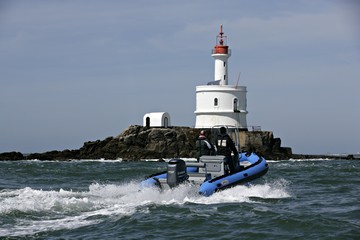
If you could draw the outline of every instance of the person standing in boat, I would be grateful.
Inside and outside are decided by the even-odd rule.
[[[227,131],[225,127],[221,127],[220,130],[220,134],[217,136],[216,141],[217,154],[220,155],[224,155],[225,157],[225,164],[227,164],[229,168],[230,174],[235,173],[239,165],[237,160],[239,157],[238,152],[233,141],[227,133]],[[233,153],[233,157],[232,158],[231,153]]]
[[[202,155],[214,155],[216,152],[214,145],[212,145],[206,136],[206,132],[205,130],[201,130],[199,135],[196,141],[197,158],[198,162],[200,158]]]

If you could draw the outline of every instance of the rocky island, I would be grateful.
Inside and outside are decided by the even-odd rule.
[[[25,156],[21,153],[17,152],[9,152],[0,154],[0,160],[13,160],[28,159],[51,160],[88,159],[99,159],[101,158],[108,159],[138,160],[143,159],[161,159],[177,157],[188,158],[196,158],[195,141],[199,133],[199,129],[188,127],[150,128],[137,125],[131,125],[120,134],[114,137],[108,137],[103,140],[89,141],[84,143],[80,149],[72,150],[54,151],[50,151],[42,153],[32,153]],[[259,154],[263,155],[266,159],[288,159],[292,157],[292,150],[288,147],[281,147],[281,139],[273,137],[273,132],[269,131],[241,131],[239,134],[241,149],[243,151],[255,151]]]
[[[150,159],[161,160],[175,157],[186,158],[196,158],[195,141],[199,133],[199,129],[188,127],[152,128],[135,125],[131,125],[120,134],[114,137],[108,137],[102,140],[91,141],[85,142],[80,149],[70,150],[66,149],[61,151],[55,150],[42,153],[37,153],[25,154],[18,152],[8,152],[0,153],[0,160],[22,160],[26,159],[51,160],[104,159],[122,159],[126,161],[133,161],[145,159]],[[281,147],[281,138],[275,138],[272,131],[239,131],[241,151],[253,151],[263,156],[267,159],[276,160],[301,159],[317,159],[321,158],[342,159],[360,159],[360,154],[334,155],[293,154],[291,147]]]

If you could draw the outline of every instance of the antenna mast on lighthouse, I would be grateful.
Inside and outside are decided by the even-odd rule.
[[[214,79],[215,81],[219,81],[219,85],[228,85],[228,70],[227,63],[228,59],[231,55],[231,51],[227,45],[226,46],[227,36],[224,36],[223,29],[222,25],[220,25],[220,33],[217,35],[216,40],[216,44],[212,52],[212,56],[215,60],[215,64]]]

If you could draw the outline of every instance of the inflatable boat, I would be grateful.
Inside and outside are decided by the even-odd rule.
[[[239,166],[236,172],[230,174],[227,169],[227,164],[225,164],[225,157],[221,155],[213,156],[201,156],[198,162],[191,162],[180,159],[171,159],[168,163],[166,171],[149,176],[145,180],[141,182],[141,187],[155,187],[163,190],[172,189],[180,184],[189,182],[199,186],[198,193],[205,196],[209,196],[216,192],[241,184],[248,183],[266,174],[268,170],[268,164],[262,156],[252,152],[239,153]]]

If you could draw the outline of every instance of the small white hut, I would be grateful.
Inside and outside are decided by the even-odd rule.
[[[171,126],[170,117],[169,113],[165,112],[153,112],[151,113],[146,113],[143,118],[143,126],[146,127],[160,127],[167,128]]]

